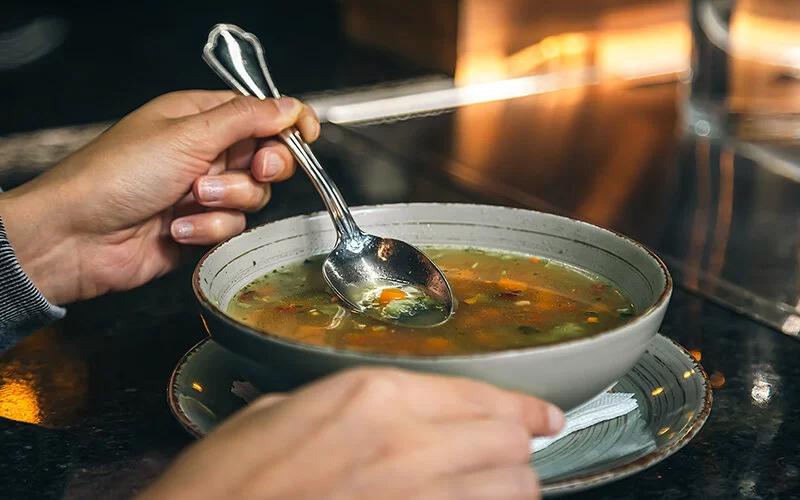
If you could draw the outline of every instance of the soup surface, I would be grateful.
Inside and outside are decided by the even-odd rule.
[[[360,351],[395,354],[434,355],[468,354],[544,345],[593,335],[616,327],[630,320],[635,312],[631,301],[609,282],[584,270],[544,258],[474,249],[444,248],[427,248],[426,253],[445,273],[458,303],[454,316],[444,324],[431,328],[416,328],[385,323],[344,309],[326,286],[321,273],[322,256],[274,270],[243,288],[231,301],[228,307],[229,315],[257,329],[302,342]],[[384,289],[374,294],[374,300],[390,315],[414,309],[413,297],[398,289]]]

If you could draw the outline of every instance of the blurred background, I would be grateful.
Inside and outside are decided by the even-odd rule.
[[[800,147],[800,2],[781,0],[423,0],[311,0],[301,4],[275,1],[224,3],[209,7],[151,0],[129,4],[6,0],[0,26],[0,90],[3,100],[0,140],[0,183],[9,187],[35,175],[136,107],[164,92],[192,88],[223,88],[199,56],[209,30],[217,21],[235,23],[260,36],[281,91],[307,99],[326,124],[323,143],[341,167],[337,179],[353,186],[349,197],[364,203],[422,199],[471,201],[527,207],[561,213],[609,227],[645,242],[665,258],[679,284],[796,337],[800,331],[800,195]]]

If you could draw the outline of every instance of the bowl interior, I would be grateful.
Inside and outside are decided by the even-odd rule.
[[[458,204],[421,204],[387,205],[354,209],[353,215],[364,230],[377,235],[397,238],[419,246],[447,246],[476,247],[532,254],[568,263],[598,274],[611,281],[633,301],[638,314],[646,313],[667,291],[669,279],[665,269],[659,260],[637,243],[610,231],[589,224],[550,214],[502,207]],[[316,255],[329,252],[335,244],[336,235],[327,212],[291,218],[257,227],[216,247],[199,264],[195,276],[197,291],[223,312],[236,293],[253,280],[273,269]]]

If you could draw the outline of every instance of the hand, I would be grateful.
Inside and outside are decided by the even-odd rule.
[[[529,440],[532,436],[556,434],[564,425],[564,415],[555,407],[538,399],[469,380],[419,374],[387,369],[362,369],[338,374],[288,395],[269,395],[252,403],[186,452],[141,498],[147,500],[182,498],[206,499],[237,498],[280,500],[287,499],[480,500],[529,499],[539,498],[539,484],[529,464]]]
[[[260,101],[254,98],[236,97],[230,92],[191,91],[174,93],[157,98],[121,120],[108,131],[40,177],[0,197],[0,216],[23,269],[49,301],[60,304],[136,287],[177,267],[180,259],[180,246],[213,244],[241,232],[245,226],[244,212],[260,210],[270,199],[270,183],[284,180],[294,173],[294,160],[286,147],[274,139],[262,141],[295,124],[308,142],[317,139],[320,125],[310,108],[291,98]]]

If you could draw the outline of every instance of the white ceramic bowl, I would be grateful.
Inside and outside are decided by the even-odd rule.
[[[562,261],[590,270],[610,280],[633,301],[639,314],[625,325],[591,337],[545,346],[472,355],[424,356],[371,354],[305,344],[253,329],[228,316],[224,311],[236,292],[256,278],[275,268],[330,251],[335,243],[335,233],[327,212],[296,217],[259,226],[216,246],[199,261],[193,277],[193,286],[209,334],[222,346],[271,370],[276,370],[298,382],[305,382],[345,368],[367,365],[387,365],[426,372],[465,376],[538,396],[569,411],[610,387],[633,367],[659,329],[672,292],[672,282],[666,267],[657,256],[633,240],[597,226],[559,216],[532,211],[482,205],[416,203],[362,207],[353,210],[354,217],[364,230],[374,234],[401,239],[416,245],[439,245],[477,247],[528,253]]]

